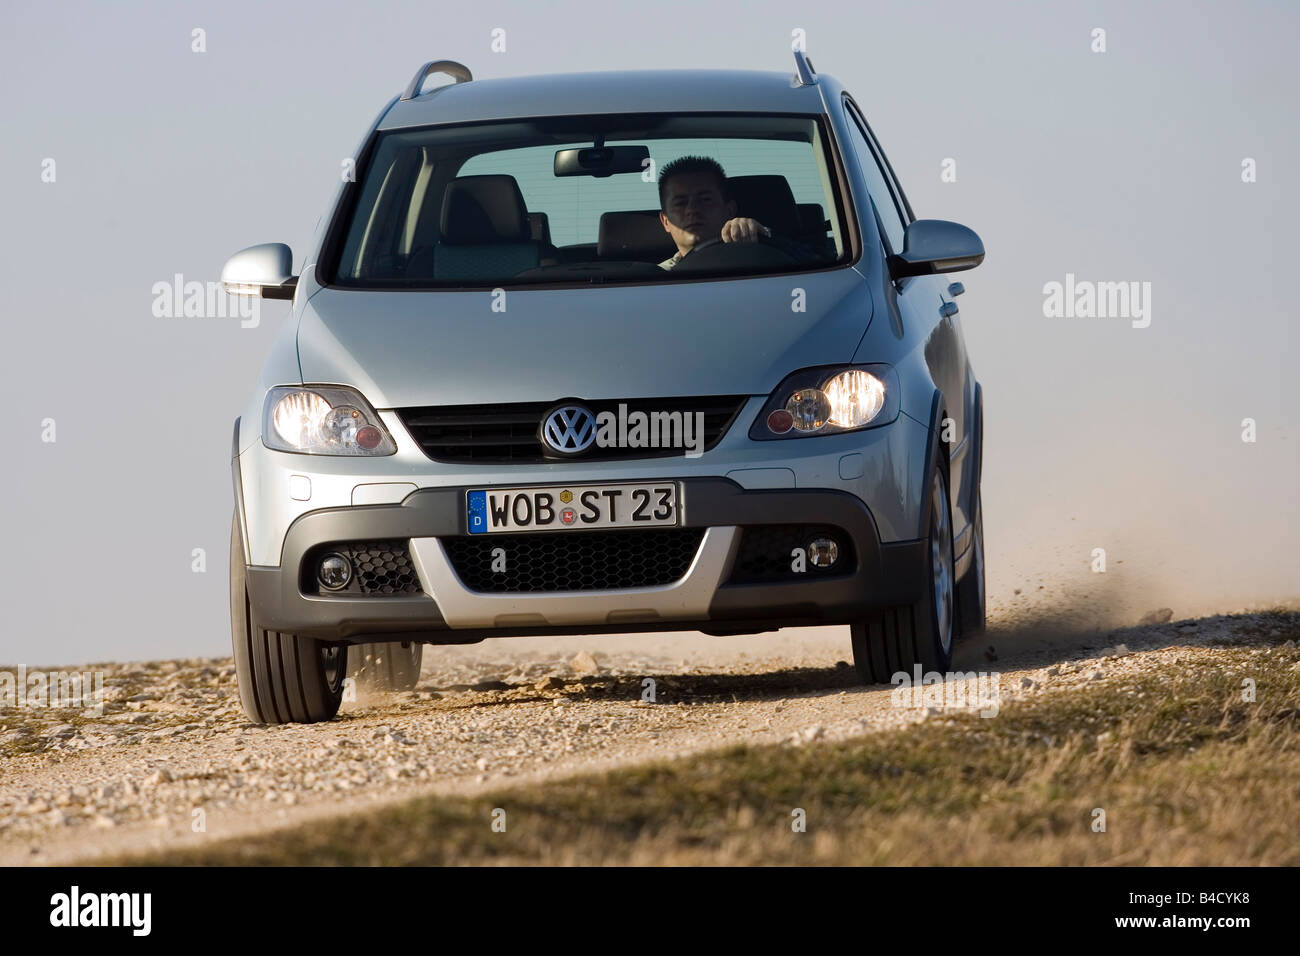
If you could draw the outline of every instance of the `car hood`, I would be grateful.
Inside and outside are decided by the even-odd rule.
[[[818,274],[650,285],[492,291],[379,291],[326,288],[314,293],[303,309],[298,330],[299,360],[304,383],[355,385],[377,409],[442,404],[533,402],[573,397],[592,400],[693,395],[768,394],[791,370],[850,361],[872,315],[871,298],[860,273],[847,268]]]

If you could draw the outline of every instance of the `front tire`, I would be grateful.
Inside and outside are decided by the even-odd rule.
[[[889,683],[893,674],[901,671],[910,675],[918,664],[923,672],[947,673],[951,664],[956,611],[951,510],[946,477],[941,469],[935,468],[930,481],[929,528],[927,538],[928,574],[922,598],[911,605],[888,609],[850,627],[855,667],[861,680],[866,684]]]
[[[977,491],[973,522],[973,538],[970,546],[973,550],[970,567],[957,587],[960,630],[963,637],[979,633],[986,628],[985,564],[982,519],[982,495]]]
[[[260,724],[307,723],[329,720],[337,714],[341,703],[347,659],[346,646],[264,629],[259,624],[248,596],[245,564],[237,512],[232,521],[230,564],[231,627],[235,663],[242,709],[249,720]]]

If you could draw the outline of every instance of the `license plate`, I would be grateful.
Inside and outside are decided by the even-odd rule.
[[[680,522],[680,488],[674,481],[642,484],[561,486],[533,488],[471,490],[467,492],[467,525],[470,534],[678,526]]]

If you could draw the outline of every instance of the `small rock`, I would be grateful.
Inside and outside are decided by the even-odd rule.
[[[1113,649],[1113,656],[1118,657],[1123,657],[1131,655],[1131,651],[1124,643],[1119,643]]]
[[[1021,689],[1029,689],[1035,687],[1035,682],[1028,677],[1022,677],[1020,684]]]
[[[594,675],[599,673],[599,666],[596,660],[592,654],[586,651],[581,651],[570,660],[569,664],[573,671],[580,676]]]
[[[1149,612],[1141,618],[1138,625],[1145,626],[1156,625],[1168,622],[1173,618],[1173,610],[1169,608],[1160,608]]]
[[[1105,676],[1104,673],[1101,669],[1096,669],[1091,672],[1090,677],[1091,680],[1100,680]]]
[[[165,768],[160,768],[144,779],[144,785],[150,787],[169,782],[173,779],[170,771]]]
[[[534,684],[534,689],[540,691],[555,690],[564,686],[564,682],[561,678],[554,676],[548,676]]]
[[[993,645],[989,645],[984,652],[984,657],[989,661],[995,661],[999,658]]]
[[[1060,675],[1060,668],[1054,664],[1053,666],[1049,667],[1046,672],[1047,676],[1055,677]]]

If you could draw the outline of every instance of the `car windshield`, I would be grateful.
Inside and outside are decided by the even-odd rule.
[[[822,269],[848,260],[850,246],[836,170],[820,120],[812,116],[659,114],[571,117],[388,131],[377,136],[354,194],[342,204],[324,260],[330,283],[358,287],[450,288],[505,287],[555,283],[665,282]],[[661,173],[666,197],[661,211]]]

